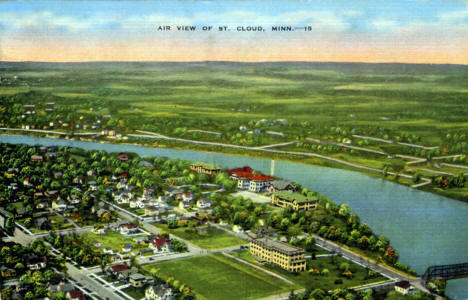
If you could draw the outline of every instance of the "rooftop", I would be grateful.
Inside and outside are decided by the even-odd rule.
[[[319,199],[316,197],[308,197],[303,195],[299,193],[294,193],[287,191],[282,191],[274,193],[275,196],[280,198],[284,200],[291,201],[295,201],[299,203],[301,203],[317,201]]]
[[[204,169],[213,170],[220,170],[221,168],[217,165],[204,162],[196,162],[191,165],[193,166],[200,166],[204,168]]]
[[[289,252],[304,252],[304,249],[297,247],[291,245],[283,242],[264,237],[265,238],[258,238],[251,241],[256,242],[264,245],[264,246],[280,250],[280,251]]]

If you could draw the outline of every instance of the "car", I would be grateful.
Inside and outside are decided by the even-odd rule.
[[[149,260],[152,261],[155,259],[153,257],[149,257]]]

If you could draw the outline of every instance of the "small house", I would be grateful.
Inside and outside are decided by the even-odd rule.
[[[197,202],[197,207],[201,209],[206,209],[211,208],[212,203],[211,200],[207,199],[199,199]]]
[[[46,268],[47,264],[46,257],[32,257],[28,259],[27,265],[28,269],[35,271],[36,270],[40,270]]]
[[[149,287],[145,290],[145,299],[150,300],[168,300],[173,298],[173,292],[169,285],[167,284],[161,284],[159,285],[153,285]]]
[[[133,287],[141,287],[145,285],[146,283],[146,277],[143,275],[139,273],[134,273],[136,274],[131,274],[129,277],[129,284]]]
[[[395,291],[403,295],[407,295],[411,293],[414,289],[408,281],[400,281],[395,283]]]

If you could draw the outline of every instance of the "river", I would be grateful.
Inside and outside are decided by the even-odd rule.
[[[429,265],[461,263],[468,262],[468,203],[451,199],[438,195],[413,189],[408,187],[353,171],[315,166],[286,161],[274,161],[274,175],[299,183],[303,186],[322,194],[338,203],[345,203],[366,223],[377,233],[387,236],[400,255],[400,262],[409,265],[419,273],[423,273]],[[154,148],[136,145],[126,145],[15,135],[0,135],[0,142],[19,144],[54,146],[67,146],[114,152],[133,152],[143,156],[160,156],[197,161],[203,161],[217,164],[224,168],[242,167],[246,165],[263,172],[269,174],[272,168],[270,159],[265,159],[200,151]],[[447,295],[453,299],[468,299],[468,278],[448,281]]]

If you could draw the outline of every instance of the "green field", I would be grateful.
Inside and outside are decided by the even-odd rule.
[[[83,234],[83,238],[90,240],[94,243],[94,242],[98,242],[103,244],[104,248],[110,248],[116,252],[121,252],[122,248],[125,244],[130,244],[133,246],[133,250],[137,250],[146,249],[148,245],[139,244],[133,241],[133,238],[139,237],[143,237],[145,235],[135,235],[131,237],[126,237],[115,231],[108,230],[104,235],[99,235],[92,232],[90,233]]]
[[[0,84],[0,126],[19,128],[24,125],[33,125],[42,128],[55,121],[54,130],[73,132],[88,131],[98,132],[104,129],[114,129],[125,135],[140,130],[157,132],[171,137],[249,146],[256,146],[293,141],[305,141],[307,137],[336,142],[351,138],[353,145],[366,144],[363,146],[394,154],[404,154],[419,157],[430,157],[457,154],[466,156],[456,163],[467,164],[468,143],[468,67],[459,65],[370,64],[350,63],[207,63],[90,63],[68,64],[4,63],[0,65],[3,80]],[[359,151],[346,151],[341,154],[341,149],[328,149],[317,153],[372,167],[380,168],[391,163],[385,155],[380,156]],[[155,146],[192,148],[223,152],[247,153],[239,150],[179,143],[175,141],[130,139],[131,142],[148,143]],[[424,150],[393,144],[385,144],[353,138],[354,134],[428,146],[440,146],[434,150]],[[468,201],[468,183],[451,193],[450,188],[439,191],[431,191]],[[334,166],[338,164],[307,158],[299,161]],[[36,114],[26,114],[25,104],[36,104]],[[220,136],[202,132],[194,133],[189,130],[202,130],[218,132]],[[67,120],[76,127],[64,127],[57,122]],[[55,103],[54,112],[46,111],[48,101]],[[271,136],[267,131],[280,132],[283,136]],[[292,146],[288,150],[309,152]],[[255,155],[275,156],[257,151]],[[275,122],[284,118],[288,124]],[[241,130],[239,126],[246,126],[247,130]],[[97,128],[90,128],[96,122]]]
[[[166,224],[155,224],[158,228],[165,232],[169,232],[170,233],[180,237],[202,248],[211,250],[246,244],[249,243],[248,242],[225,232],[216,228],[210,227],[206,233],[205,232],[189,233],[185,232],[188,227],[182,227],[174,229],[169,229]]]
[[[204,299],[216,300],[233,299],[255,299],[275,294],[288,292],[292,286],[262,272],[223,256],[219,254],[213,255],[200,256],[188,259],[165,262],[149,265],[144,265],[143,269],[148,272],[154,268],[159,269],[158,276],[165,278],[172,276],[177,280],[192,287],[199,298]]]

